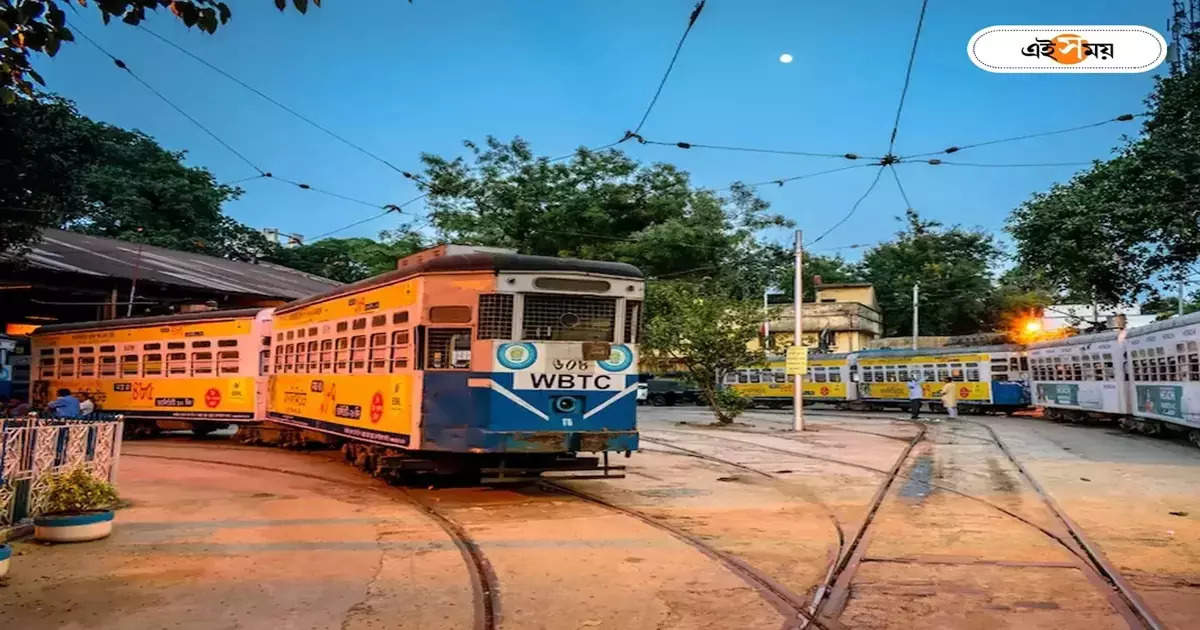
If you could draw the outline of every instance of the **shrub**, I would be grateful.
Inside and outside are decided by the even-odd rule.
[[[115,487],[111,483],[93,476],[81,465],[69,471],[50,475],[47,480],[45,513],[49,514],[79,512],[109,509],[117,503],[118,497]]]

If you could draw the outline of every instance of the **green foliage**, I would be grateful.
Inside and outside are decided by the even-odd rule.
[[[691,188],[688,174],[664,163],[644,167],[617,150],[594,152],[581,149],[568,159],[556,161],[534,155],[526,142],[519,138],[505,144],[490,136],[482,147],[469,141],[464,145],[472,152],[472,164],[460,157],[452,160],[429,154],[424,155],[433,225],[446,242],[506,247],[530,254],[622,261],[637,265],[650,277],[721,276],[735,290],[761,295],[772,269],[773,249],[757,240],[758,233],[765,228],[790,224],[784,218],[768,213],[768,204],[742,185],[734,185],[726,196]]]
[[[274,246],[254,230],[222,214],[222,204],[241,195],[241,189],[219,184],[206,169],[183,165],[184,153],[165,150],[148,135],[93,121],[79,114],[69,101],[56,97],[43,97],[36,100],[21,100],[0,110],[0,206],[13,209],[0,214],[0,247],[7,251],[19,250],[33,241],[42,227],[58,227],[95,235],[242,260],[251,260],[269,253]]]
[[[658,281],[647,285],[646,310],[648,317],[641,343],[643,364],[672,370],[682,366],[700,389],[702,395],[711,406],[719,422],[729,423],[745,408],[744,401],[720,393],[717,384],[725,373],[740,367],[764,364],[766,359],[763,350],[749,350],[748,343],[758,337],[763,314],[759,303],[731,298],[712,282]]]
[[[323,239],[310,244],[291,248],[281,248],[269,257],[270,261],[298,270],[343,282],[352,282],[396,269],[396,260],[427,247],[420,234],[403,229],[381,233],[377,241],[367,238]]]
[[[1187,268],[1200,257],[1200,143],[1200,67],[1183,74],[1157,78],[1154,91],[1146,100],[1150,112],[1139,138],[1128,140],[1114,159],[1098,163],[1066,183],[1053,186],[1048,192],[1036,194],[1012,213],[1007,226],[1016,241],[1018,261],[1024,268],[1043,274],[1057,290],[1074,292],[1108,305],[1132,301],[1162,280],[1173,281],[1190,274]]]
[[[985,328],[988,317],[988,299],[992,289],[991,267],[999,260],[1001,253],[990,234],[957,226],[945,228],[939,222],[922,220],[916,212],[909,209],[904,220],[906,225],[893,241],[878,245],[865,254],[860,268],[864,278],[874,284],[882,309],[886,336],[911,334],[911,290],[914,283],[921,284],[920,334],[969,334]]]
[[[110,509],[116,505],[118,497],[115,487],[108,482],[92,475],[82,466],[77,466],[66,472],[50,474],[46,480],[46,514],[70,513],[97,510]]]
[[[804,301],[815,301],[816,278],[820,277],[823,284],[831,284],[851,282],[860,282],[864,280],[863,273],[858,265],[845,261],[840,255],[831,257],[812,254],[806,251],[803,255],[803,289]],[[777,286],[789,301],[794,297],[794,254],[787,252],[784,259],[779,264],[777,274]]]
[[[66,26],[66,15],[62,6],[73,9],[72,0],[0,0],[0,105],[12,104],[21,94],[34,99],[34,82],[45,87],[44,79],[32,68],[31,53],[43,53],[52,57],[56,55],[62,43],[75,41],[74,33]],[[107,25],[114,17],[129,25],[137,25],[146,19],[146,10],[157,11],[160,7],[166,8],[188,27],[195,27],[211,35],[231,18],[232,12],[226,3],[215,0],[95,0],[95,5]],[[301,14],[307,11],[308,0],[292,0],[295,7]],[[286,7],[285,0],[275,0],[276,7],[282,12]],[[87,0],[77,0],[81,6],[87,6]],[[321,0],[313,0],[313,4],[319,6]]]

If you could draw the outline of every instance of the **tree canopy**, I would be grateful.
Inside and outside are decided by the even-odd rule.
[[[90,234],[247,261],[268,254],[274,246],[257,232],[222,213],[222,204],[240,195],[241,189],[218,184],[208,170],[183,164],[185,153],[169,151],[145,134],[93,121],[79,114],[71,102],[57,97],[42,97],[34,100],[22,99],[0,109],[0,208],[0,249],[17,252],[37,238],[40,229],[47,227],[65,228]]]
[[[382,232],[377,240],[368,238],[323,239],[310,244],[288,248],[279,248],[269,257],[271,261],[285,266],[342,282],[353,282],[395,269],[398,259],[418,251],[427,246],[419,234],[405,229]]]
[[[55,56],[63,42],[75,42],[74,34],[67,25],[67,15],[62,6],[74,9],[72,0],[0,0],[0,105],[12,104],[20,93],[31,99],[35,96],[34,82],[45,87],[44,79],[32,68],[31,52]],[[93,5],[99,10],[106,25],[115,17],[129,25],[138,25],[145,19],[147,10],[167,9],[185,25],[212,34],[232,17],[232,11],[226,3],[215,0],[95,0]],[[307,12],[308,0],[292,0],[293,6],[301,13]],[[280,12],[287,8],[287,0],[273,0]],[[87,7],[87,0],[76,0],[82,6]],[[320,0],[312,0],[312,4],[320,7]]]

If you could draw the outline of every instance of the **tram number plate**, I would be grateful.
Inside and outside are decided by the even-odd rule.
[[[551,363],[553,371],[557,373],[580,374],[590,374],[592,370],[591,362],[583,360],[567,359],[568,360],[558,359],[554,359]]]

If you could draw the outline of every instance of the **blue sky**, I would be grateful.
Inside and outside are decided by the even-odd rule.
[[[148,20],[147,26],[403,168],[418,170],[420,152],[460,155],[462,139],[522,136],[541,154],[560,155],[578,146],[607,144],[636,124],[686,23],[693,0],[528,1],[472,2],[460,0],[327,3],[303,16],[291,9],[281,14],[266,0],[235,4],[233,19],[213,36],[186,29],[165,12]],[[822,2],[709,0],[642,135],[650,139],[879,156],[886,149],[920,1]],[[898,154],[1079,125],[1141,111],[1154,75],[1001,75],[982,72],[966,58],[966,42],[976,30],[992,24],[1141,24],[1163,31],[1170,7],[1168,0],[955,2],[930,0],[897,144]],[[69,19],[266,171],[375,203],[398,203],[417,195],[411,183],[395,172],[324,135],[138,30],[117,22],[103,27],[97,11],[88,7]],[[92,118],[142,130],[228,181],[255,175],[253,170],[169,108],[81,39],[36,66],[50,84]],[[978,168],[911,164],[898,167],[913,206],[929,218],[999,231],[1009,211],[1032,193],[1069,178],[1076,168]],[[245,183],[246,194],[225,210],[247,224],[315,236],[379,211],[274,182],[259,180]],[[644,162],[668,161],[691,173],[697,186],[725,187],[733,180],[764,181],[842,166],[846,161],[625,144],[628,154]],[[759,190],[762,196],[809,234],[819,234],[841,217],[869,183],[875,170],[863,168]],[[953,159],[986,163],[1071,162],[1107,157],[1125,133],[1137,133],[1137,122],[961,152]],[[895,233],[904,204],[888,176],[848,222],[818,245],[819,249],[880,241]],[[390,215],[337,235],[371,235],[401,222]],[[777,62],[783,51],[796,57],[790,65]],[[849,248],[836,250],[854,259],[860,250]]]

